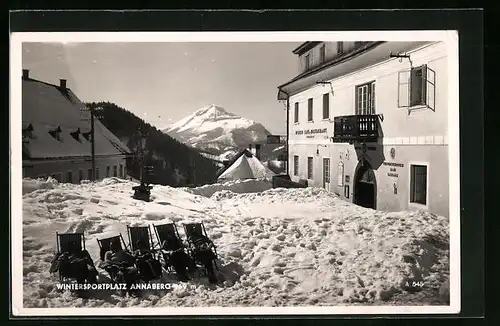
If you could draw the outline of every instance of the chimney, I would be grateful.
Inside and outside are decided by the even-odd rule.
[[[66,79],[60,79],[60,88],[65,90],[66,89],[67,81]]]
[[[22,72],[23,73],[22,76],[23,79],[29,79],[29,69],[23,69]]]
[[[255,144],[255,154],[256,158],[260,160],[260,153],[261,145],[259,144]]]

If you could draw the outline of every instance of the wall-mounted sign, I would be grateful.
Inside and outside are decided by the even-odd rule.
[[[404,164],[400,163],[387,162],[383,162],[383,165],[389,166],[400,167],[404,167]]]
[[[338,170],[337,181],[338,181],[337,185],[342,187],[344,184],[344,164],[341,162],[339,162],[338,165]]]
[[[327,133],[327,128],[321,128],[323,129],[318,128],[319,129],[296,130],[295,133],[297,135],[310,135]]]
[[[400,168],[404,167],[404,164],[400,163],[387,162],[383,162],[383,165],[388,166],[390,167],[388,172],[387,175],[391,177],[398,177],[397,169],[396,168],[400,167]]]

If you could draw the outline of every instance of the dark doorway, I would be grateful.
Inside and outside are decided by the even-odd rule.
[[[364,161],[365,162],[360,162],[356,174],[355,180],[354,199],[353,197],[354,203],[360,206],[368,208],[376,209],[376,182],[375,175],[372,168],[368,162]]]

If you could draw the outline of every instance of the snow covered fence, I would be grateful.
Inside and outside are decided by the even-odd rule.
[[[225,190],[230,191],[236,193],[251,193],[262,192],[268,190],[272,188],[272,184],[270,180],[264,179],[248,179],[244,180],[229,181],[227,182],[207,185],[195,188],[181,188],[185,191],[193,194],[202,196],[207,197],[211,197],[214,193]]]

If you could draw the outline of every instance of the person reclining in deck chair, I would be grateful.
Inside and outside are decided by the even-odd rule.
[[[147,250],[142,241],[138,240],[136,243],[136,248],[139,248],[134,252],[134,256],[137,258],[136,262],[139,272],[145,281],[156,279],[161,277],[161,271],[162,267],[160,262],[154,258],[150,250]]]
[[[85,281],[92,283],[96,283],[98,273],[91,257],[87,250],[83,250],[76,253],[65,252],[56,254],[51,263],[50,273],[54,273],[60,271],[63,276],[75,278],[78,283],[85,283]]]
[[[208,276],[210,283],[217,283],[217,279],[214,272],[212,262],[216,257],[212,249],[214,245],[212,241],[206,236],[199,232],[195,232],[193,231],[189,237],[195,248],[195,255],[200,262],[205,266]]]
[[[170,233],[165,234],[166,240],[162,241],[161,248],[166,254],[164,256],[166,261],[173,266],[179,280],[179,281],[183,282],[189,280],[187,273],[187,271],[191,266],[189,257],[179,242],[177,238]]]
[[[128,252],[122,249],[120,245],[119,240],[116,239],[110,243],[110,250],[106,252],[104,258],[104,262],[102,266],[110,275],[115,282],[120,283],[126,283],[129,290],[132,283],[136,282],[139,278],[138,271],[135,265],[136,261],[136,257],[135,257]],[[132,293],[135,291],[130,291],[128,292]]]

